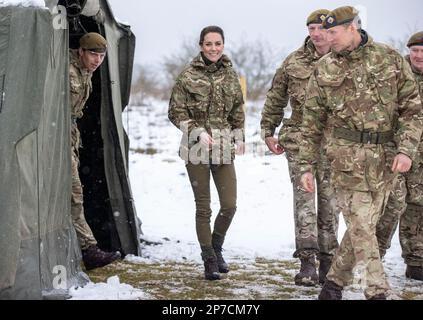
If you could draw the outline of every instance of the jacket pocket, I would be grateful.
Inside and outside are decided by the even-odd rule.
[[[334,77],[330,77],[326,75],[319,75],[317,78],[318,85],[324,88],[323,89],[326,93],[328,107],[332,109],[343,109],[343,105],[346,97],[346,93],[343,87],[343,84],[345,80],[345,75],[341,75]]]
[[[351,118],[355,115],[355,111],[351,108],[349,102],[355,99],[355,95],[350,82],[352,80],[345,75],[338,75],[334,77],[324,76],[319,76],[317,80],[323,91],[326,99],[326,107],[338,118],[343,119],[347,124]]]
[[[187,85],[187,91],[189,92],[190,100],[198,102],[201,102],[208,101],[210,94],[210,87],[205,85],[197,86],[193,85],[189,85],[188,87]]]
[[[388,69],[385,71],[377,72],[372,74],[375,82],[379,98],[381,103],[386,105],[397,101],[397,90],[396,71],[393,69]]]
[[[364,149],[351,146],[342,146],[330,144],[327,150],[327,155],[331,168],[331,182],[337,187],[360,191],[366,191],[368,188],[365,178],[366,171],[365,158],[365,151]]]
[[[307,69],[301,66],[288,66],[286,70],[289,77],[288,94],[295,99],[302,105],[305,101],[306,93],[306,89],[308,81],[311,76],[313,69]]]
[[[230,86],[225,86],[222,91],[223,93],[223,105],[219,106],[218,107],[218,108],[222,108],[223,114],[224,117],[227,118],[232,110],[234,106],[235,98],[236,93],[234,88]]]
[[[189,95],[187,102],[187,106],[190,116],[195,120],[201,120],[206,118],[207,111],[207,107],[209,102],[209,89],[206,87],[199,87],[191,86],[187,88]]]

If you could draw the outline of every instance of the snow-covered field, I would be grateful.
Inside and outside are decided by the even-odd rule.
[[[148,106],[130,107],[124,115],[123,120],[131,140],[130,165],[130,177],[138,214],[143,223],[142,227],[145,240],[160,241],[163,245],[153,246],[143,246],[143,257],[126,257],[126,263],[197,263],[201,265],[200,251],[195,232],[195,206],[192,192],[186,172],[184,163],[177,154],[181,133],[167,120],[167,102],[154,101]],[[236,162],[238,185],[238,209],[226,238],[224,254],[229,263],[253,263],[258,257],[271,260],[297,261],[291,257],[295,247],[291,184],[289,179],[286,158],[282,156],[272,156],[265,152],[266,148],[259,138],[260,104],[256,107],[248,107],[246,124],[247,152],[245,156],[237,157]],[[405,269],[397,236],[396,234],[392,246],[385,259],[385,266],[393,291],[390,298],[397,300],[404,290],[412,292],[415,299],[423,299],[423,286],[420,282],[407,280],[404,275]],[[78,294],[72,293],[75,299],[138,299],[149,298],[141,290],[119,283],[119,279],[113,278],[110,283],[90,284],[89,288],[79,288]],[[343,299],[361,299],[365,298],[358,285],[345,290]],[[219,208],[217,193],[212,183],[212,206],[214,217]],[[341,218],[339,236],[340,240],[346,228]],[[293,294],[291,298],[300,299],[318,298]]]
[[[42,0],[0,0],[0,7],[7,6],[14,6],[33,7],[45,7],[45,2]]]

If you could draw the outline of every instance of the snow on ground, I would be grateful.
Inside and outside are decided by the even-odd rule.
[[[161,245],[143,246],[143,257],[126,256],[125,262],[150,264],[183,263],[195,263],[201,265],[200,251],[195,232],[195,203],[183,161],[177,156],[181,133],[167,120],[167,102],[153,101],[150,106],[130,107],[122,118],[130,139],[130,176],[137,212],[143,223],[144,240],[159,241]],[[259,136],[259,126],[261,106],[248,108],[246,123],[247,155],[235,159],[238,183],[238,209],[226,238],[224,254],[229,263],[235,263],[245,266],[251,265],[259,258],[274,260],[298,261],[291,257],[295,247],[291,184],[288,174],[286,157],[269,155]],[[393,300],[405,289],[416,294],[417,298],[423,299],[423,289],[419,282],[406,280],[404,274],[405,269],[398,240],[398,235],[395,235],[392,246],[385,258],[385,266],[393,291]],[[364,299],[362,291],[357,284],[344,291],[344,299]],[[213,221],[219,208],[217,193],[212,182],[212,197]],[[290,297],[294,299],[310,299],[310,292],[298,290]],[[101,284],[102,292],[116,292],[115,287]],[[345,230],[345,226],[341,217],[339,232],[340,240]],[[120,298],[130,298],[135,296],[121,294]],[[83,294],[74,298],[85,298]],[[233,298],[238,297],[235,289]],[[289,272],[294,274],[294,269]]]
[[[142,291],[134,288],[130,285],[126,284],[121,284],[119,279],[116,275],[108,279],[106,283],[97,283],[95,284],[91,282],[82,288],[75,287],[71,288],[69,293],[72,297],[71,301],[72,300],[126,300],[147,299],[150,297]]]
[[[10,6],[14,6],[33,7],[45,7],[45,1],[41,0],[0,0],[0,7]]]
[[[124,116],[124,122],[129,128],[128,132],[131,139],[130,168],[130,177],[138,214],[143,222],[143,232],[149,240],[159,240],[164,237],[169,238],[160,249],[156,247],[147,247],[143,253],[153,259],[167,259],[179,261],[182,253],[191,260],[201,261],[195,230],[195,205],[184,162],[177,154],[181,135],[180,131],[167,120],[167,103],[155,102],[150,107],[132,107]],[[226,257],[239,257],[290,258],[295,247],[294,237],[292,193],[287,164],[285,156],[273,156],[268,154],[266,147],[259,137],[259,107],[253,111],[250,107],[246,122],[247,148],[246,155],[237,157],[235,162],[238,182],[238,209],[225,241]],[[212,206],[214,217],[219,208],[218,195],[212,183]],[[342,224],[341,233],[346,229]]]

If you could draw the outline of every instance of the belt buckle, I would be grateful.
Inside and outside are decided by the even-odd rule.
[[[372,134],[371,132],[363,131],[361,133],[361,143],[366,144],[371,144],[371,138]]]
[[[380,138],[380,132],[377,132],[375,133],[376,137],[375,144],[379,144]]]
[[[363,143],[368,144],[379,144],[380,137],[380,133],[378,132],[362,132],[362,138]],[[375,140],[373,143],[372,138],[374,136],[375,136]],[[363,134],[367,134],[366,135],[365,139],[363,139],[364,135]]]

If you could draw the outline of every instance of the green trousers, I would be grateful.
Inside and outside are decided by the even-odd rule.
[[[210,224],[212,213],[210,205],[211,200],[210,193],[210,178],[212,175],[219,197],[220,209],[215,220],[213,232],[224,237],[231,223],[236,210],[237,184],[234,164],[211,165],[205,164],[201,164],[195,165],[189,162],[186,166],[194,195],[196,206],[196,228],[198,240],[201,246],[212,247],[212,233]]]
[[[423,266],[423,164],[414,164],[409,173],[398,176],[396,183],[390,195],[389,200],[383,215],[379,221],[377,227],[377,234],[379,245],[379,249],[382,256],[386,253],[386,250],[390,247],[392,239],[399,221],[399,237],[402,250],[402,256],[406,264],[412,266]]]

